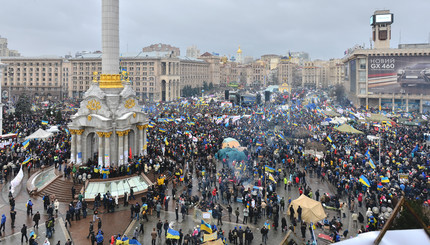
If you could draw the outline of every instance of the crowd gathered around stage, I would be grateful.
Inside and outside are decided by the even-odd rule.
[[[149,186],[148,191],[135,197],[132,189],[120,200],[109,193],[100,193],[90,206],[78,191],[66,214],[66,224],[71,225],[73,220],[92,218],[87,239],[93,244],[137,244],[152,240],[152,245],[161,240],[167,244],[200,244],[209,239],[231,244],[267,243],[269,233],[278,230],[283,232],[292,231],[308,241],[315,238],[314,230],[329,227],[327,233],[333,241],[349,238],[348,231],[342,224],[345,215],[350,215],[357,234],[381,229],[401,197],[417,202],[425,208],[429,206],[428,186],[429,178],[428,146],[424,135],[429,132],[426,115],[375,109],[355,108],[349,105],[334,105],[321,93],[298,90],[289,97],[285,95],[272,96],[272,101],[259,106],[243,107],[222,103],[210,97],[147,105],[142,108],[149,116],[147,141],[145,145],[145,155],[129,157],[127,164],[116,168],[101,166],[94,160],[90,160],[83,166],[76,166],[66,160],[70,158],[70,135],[66,126],[72,111],[64,114],[62,119],[57,122],[54,117],[48,117],[49,124],[58,124],[60,131],[47,140],[32,140],[8,145],[0,156],[5,164],[3,178],[7,181],[19,171],[20,164],[24,162],[28,170],[55,165],[57,169],[63,171],[65,177],[79,181],[78,176],[84,172],[96,178],[112,178],[129,175],[142,174],[154,176],[154,185]],[[130,219],[136,219],[140,226],[130,234],[104,234],[97,212],[101,210],[113,211],[120,205],[130,207]],[[303,219],[301,207],[290,206],[291,197],[283,194],[288,190],[297,192],[324,204],[325,209],[339,212],[338,217],[328,217],[313,224]],[[5,132],[16,132],[23,138],[43,126],[37,112],[20,118],[5,117],[3,128]],[[169,210],[175,212],[177,221],[196,217],[201,224],[190,230],[171,226],[172,220],[163,221],[159,214]],[[321,192],[311,188],[310,182],[316,179],[331,186],[331,192]],[[58,205],[46,196],[46,210],[54,220]],[[340,123],[331,123],[337,117],[347,118],[342,124],[347,124],[357,131],[344,132],[339,130]],[[157,226],[145,232],[144,225],[149,219],[158,220]],[[223,222],[238,223],[234,229],[223,230]],[[196,210],[202,215],[209,212],[211,218],[196,216]],[[10,197],[11,216],[14,210],[13,197]],[[254,238],[257,232],[261,234],[262,240],[257,242]],[[419,122],[419,126],[413,126],[411,122]],[[249,227],[252,223],[258,229]]]

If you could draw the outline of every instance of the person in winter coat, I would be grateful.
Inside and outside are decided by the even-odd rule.
[[[282,232],[286,231],[288,229],[287,224],[286,218],[284,216],[281,221],[281,226]]]
[[[33,215],[33,220],[35,223],[33,227],[37,229],[38,229],[39,219],[40,221],[40,214],[38,210],[34,216]]]
[[[6,216],[5,214],[2,214],[1,222],[0,227],[0,229],[4,234],[5,230]]]

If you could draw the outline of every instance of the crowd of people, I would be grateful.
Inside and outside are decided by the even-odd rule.
[[[101,220],[95,215],[89,229],[89,237],[93,243],[101,244],[108,241],[113,244],[117,241],[143,241],[144,223],[151,219],[159,220],[153,230],[144,236],[151,237],[153,245],[157,239],[165,239],[165,244],[198,244],[203,242],[203,234],[211,233],[199,227],[186,231],[180,229],[172,234],[169,220],[162,222],[159,214],[172,208],[175,212],[177,220],[187,218],[191,209],[211,213],[210,231],[216,234],[216,238],[234,244],[249,244],[254,240],[255,232],[261,232],[262,242],[266,243],[271,229],[285,231],[299,229],[303,239],[314,240],[313,228],[328,226],[333,241],[348,237],[348,230],[342,226],[342,218],[327,218],[315,224],[307,223],[301,218],[301,207],[290,207],[291,197],[279,194],[280,189],[298,192],[323,203],[326,208],[338,211],[344,216],[350,213],[358,233],[380,229],[401,197],[415,200],[428,207],[429,201],[427,186],[429,179],[427,145],[423,135],[429,131],[426,123],[419,127],[407,126],[398,123],[400,116],[412,120],[426,116],[406,112],[399,116],[383,111],[343,106],[333,107],[323,95],[311,94],[299,89],[289,96],[279,96],[270,103],[252,107],[226,107],[212,99],[201,100],[192,99],[168,103],[161,103],[143,108],[150,117],[146,155],[132,157],[126,165],[108,171],[109,177],[153,172],[158,178],[145,194],[136,199],[131,188],[124,200],[124,206],[128,206],[130,198],[130,218],[138,220],[140,227],[133,231],[131,240],[126,234],[118,234],[106,239],[101,227]],[[2,157],[5,162],[11,162],[7,171],[17,171],[19,164],[27,158],[28,151],[32,156],[31,167],[53,165],[75,178],[84,172],[98,178],[106,177],[96,162],[90,160],[83,168],[71,165],[65,161],[69,156],[69,139],[67,129],[63,126],[60,132],[47,141],[30,141],[28,146],[18,145],[9,149]],[[70,220],[81,218],[80,214],[84,209],[83,220],[87,215],[87,204],[81,195],[67,210],[66,223],[71,224]],[[94,203],[95,213],[100,207],[113,213],[120,201],[108,193],[100,193]],[[12,132],[18,131],[26,135],[41,125],[27,117],[17,125],[7,124],[4,130]],[[362,133],[347,133],[339,131],[336,124],[329,123],[335,113],[348,118],[349,124]],[[240,145],[236,153],[219,154],[225,138],[235,138]],[[310,187],[310,177],[327,183],[336,191],[323,193]],[[222,226],[227,219],[238,224],[234,229],[223,231]],[[373,114],[381,114],[387,117],[384,121],[371,119]],[[56,210],[54,201],[47,201],[46,210]],[[248,223],[260,226],[258,230],[248,227]],[[100,221],[100,225],[96,231],[92,225]],[[67,119],[66,115],[60,125],[65,126]],[[290,217],[284,215],[284,210],[289,211]]]

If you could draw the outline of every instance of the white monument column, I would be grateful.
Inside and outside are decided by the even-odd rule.
[[[143,131],[146,130],[145,127],[145,125],[137,125],[139,135],[137,136],[139,137],[138,140],[138,148],[137,146],[138,151],[139,152],[137,152],[139,156],[142,155],[143,155],[144,139],[144,135]]]
[[[75,130],[70,130],[71,138],[71,162],[75,163],[77,162],[76,155],[76,134]]]
[[[112,132],[106,132],[104,133],[105,139],[105,152],[104,156],[105,162],[105,166],[108,167],[110,166],[110,137],[112,134]]]
[[[103,49],[102,58],[102,74],[119,74],[119,0],[102,0],[102,51]]]
[[[125,130],[124,137],[124,164],[127,164],[128,162],[129,149],[128,134],[130,130]]]
[[[117,131],[118,139],[118,166],[119,166],[123,165],[124,161],[124,137],[123,137],[125,132],[123,131]]]
[[[96,132],[98,136],[98,166],[103,166],[103,162],[104,154],[103,149],[104,144],[103,140],[104,132]]]
[[[76,142],[77,148],[77,157],[76,164],[81,165],[82,163],[82,159],[83,155],[82,150],[82,135],[84,131],[84,129],[79,129],[81,130],[76,130],[77,138]]]

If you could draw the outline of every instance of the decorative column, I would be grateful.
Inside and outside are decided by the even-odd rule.
[[[137,150],[138,148],[138,154],[141,155],[143,154],[144,140],[144,135],[143,133],[145,129],[146,131],[146,125],[137,125],[138,130],[139,130],[138,132],[139,136],[138,145]]]
[[[124,133],[124,164],[128,163],[129,147],[128,135],[130,131],[131,130],[125,130]]]
[[[103,166],[103,154],[104,156],[103,147],[103,142],[104,144],[103,140],[104,132],[96,132],[99,138],[98,139],[98,166]]]
[[[105,165],[106,167],[110,167],[110,137],[112,134],[112,132],[106,132],[104,133],[105,139],[105,155],[104,153]]]
[[[82,154],[83,156],[82,149],[82,135],[85,130],[83,129],[79,129],[81,130],[76,130],[77,138],[76,144],[77,146],[77,159],[76,164],[81,165],[82,163]]]
[[[143,136],[143,155],[146,156],[147,154],[147,129],[148,125],[144,125]]]
[[[69,130],[71,135],[71,161],[72,163],[76,163],[77,162],[76,155],[76,130],[71,130],[73,129]]]
[[[123,165],[124,161],[124,135],[125,131],[117,131],[118,139],[118,166],[119,166]]]

